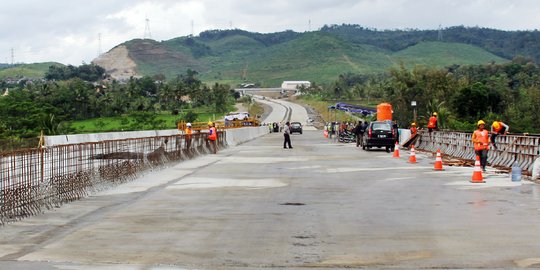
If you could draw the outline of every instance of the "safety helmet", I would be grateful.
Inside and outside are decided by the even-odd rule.
[[[191,123],[187,123],[186,125],[187,127],[191,127],[193,125]]]
[[[433,116],[437,116],[438,115],[437,112],[433,112]]]
[[[412,126],[416,126],[416,123],[414,122],[410,125]]]
[[[485,122],[483,120],[479,120],[477,123],[477,126],[481,125],[485,125]]]
[[[492,128],[499,129],[500,127],[500,123],[497,121],[495,121],[492,126],[494,127]]]
[[[212,126],[213,124],[210,120],[208,123],[209,126]]]

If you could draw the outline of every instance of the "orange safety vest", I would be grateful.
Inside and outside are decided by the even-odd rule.
[[[417,132],[417,128],[415,127],[411,127],[410,130],[412,135],[416,134]]]
[[[474,150],[488,150],[489,148],[489,144],[490,140],[488,131],[484,129],[483,131],[478,130],[474,131],[473,136],[472,134],[472,139],[474,146]]]
[[[210,132],[208,136],[208,139],[213,141],[217,140],[217,134],[216,129],[215,127],[211,127],[210,130]]]
[[[187,138],[191,138],[192,133],[192,129],[188,128],[187,127],[184,131],[186,135]]]
[[[499,133],[500,133],[500,132],[503,128],[502,122],[495,121],[492,125],[493,129],[494,132]]]
[[[430,128],[436,128],[437,118],[435,116],[431,116],[429,119],[429,121],[427,127]]]

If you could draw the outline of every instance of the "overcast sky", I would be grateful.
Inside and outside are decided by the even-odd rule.
[[[79,65],[84,62],[89,63],[101,52],[105,52],[124,41],[144,37],[148,17],[151,38],[159,41],[192,34],[211,29],[225,29],[236,28],[254,32],[266,33],[290,30],[301,32],[319,29],[326,24],[355,24],[378,29],[434,29],[460,25],[485,27],[506,30],[529,30],[540,29],[540,0],[268,0],[264,1],[228,0],[91,0],[0,0],[0,63],[26,63],[54,61],[66,64]]]

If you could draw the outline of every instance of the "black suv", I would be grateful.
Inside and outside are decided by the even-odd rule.
[[[394,151],[395,144],[397,135],[397,130],[393,128],[391,121],[375,121],[370,123],[365,131],[361,141],[362,149],[370,149],[373,147],[379,147],[377,148],[385,147],[387,152]]]
[[[293,134],[291,133],[297,132],[301,134],[302,134],[302,126],[300,122],[292,122],[290,125],[290,133]]]

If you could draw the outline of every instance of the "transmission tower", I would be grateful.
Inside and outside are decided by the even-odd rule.
[[[14,50],[15,49],[11,48],[11,65],[15,64],[14,63]]]
[[[438,41],[442,41],[443,40],[443,36],[442,29],[441,25],[439,25],[438,33],[438,37],[437,39]]]
[[[195,21],[191,20],[191,37],[195,36],[194,35],[194,22]]]
[[[99,33],[98,36],[98,55],[97,55],[98,57],[101,56],[102,52],[102,44],[101,33]]]
[[[144,34],[143,39],[150,39],[152,38],[151,34],[149,21],[151,21],[147,18],[144,20],[146,21]]]

